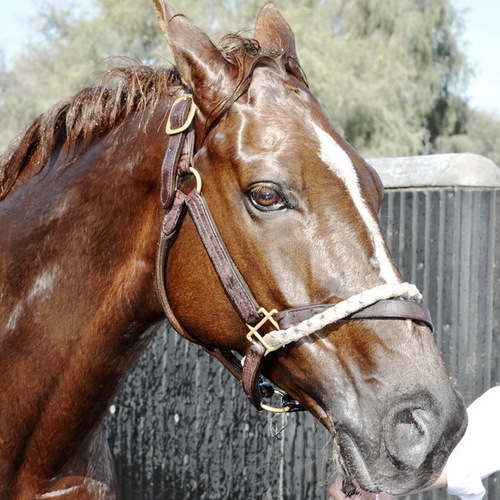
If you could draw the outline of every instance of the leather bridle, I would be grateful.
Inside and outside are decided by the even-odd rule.
[[[158,295],[167,318],[176,331],[189,340],[200,345],[211,355],[217,358],[241,383],[250,402],[257,408],[276,412],[305,410],[301,404],[275,388],[260,375],[267,350],[263,329],[269,331],[269,327],[279,330],[309,318],[333,304],[323,304],[288,309],[280,312],[273,310],[269,311],[259,305],[229,254],[212,217],[203,195],[201,177],[192,165],[195,145],[195,135],[194,118],[196,107],[190,94],[186,93],[177,99],[172,106],[167,122],[167,132],[170,138],[162,165],[161,176],[161,202],[164,210],[159,247],[157,257],[155,282]],[[247,337],[249,341],[248,348],[243,359],[232,351],[217,349],[190,335],[177,320],[168,300],[165,281],[168,253],[186,211],[189,212],[221,283],[236,310],[249,329]],[[349,316],[348,320],[369,319],[409,319],[423,323],[433,329],[429,311],[423,304],[410,300],[381,300]],[[276,392],[283,397],[283,407],[273,408],[264,403],[264,398],[269,398]],[[186,193],[180,188],[184,180],[195,176],[196,188]]]

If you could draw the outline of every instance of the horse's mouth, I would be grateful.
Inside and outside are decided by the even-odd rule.
[[[354,482],[365,491],[376,493],[383,491],[378,487],[372,478],[365,461],[355,441],[346,427],[340,423],[335,425],[336,432],[333,440],[334,444],[334,461],[341,472],[346,481]]]
[[[442,452],[436,454],[433,458],[433,468],[434,472],[431,477],[423,470],[404,471],[398,468],[388,453],[383,457],[378,457],[373,463],[369,463],[358,446],[355,439],[345,425],[335,424],[336,433],[333,442],[334,452],[334,461],[346,484],[351,484],[364,490],[375,494],[384,492],[394,495],[403,495],[422,487],[426,487],[436,479],[437,472],[444,464],[442,457]]]

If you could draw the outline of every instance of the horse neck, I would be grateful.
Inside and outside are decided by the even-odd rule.
[[[137,134],[133,143],[126,138],[134,135],[124,126],[96,143],[66,165],[58,165],[26,182],[3,200],[0,212],[0,226],[9,228],[0,239],[0,250],[4,257],[0,265],[1,314],[6,320],[0,330],[0,366],[9,366],[8,372],[0,372],[0,389],[5,401],[13,401],[21,394],[31,394],[22,416],[4,411],[0,420],[0,434],[14,433],[25,447],[23,459],[40,463],[39,452],[45,445],[59,449],[62,455],[92,428],[105,410],[120,381],[144,347],[152,328],[162,317],[154,289],[154,262],[161,217],[158,182],[162,155],[166,138],[162,135]],[[46,467],[49,472],[57,465],[46,458]],[[159,130],[152,120],[150,131]],[[26,379],[26,366],[32,375]],[[12,449],[13,457],[21,451]]]

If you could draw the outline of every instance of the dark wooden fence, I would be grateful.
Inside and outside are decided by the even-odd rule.
[[[107,428],[124,500],[248,500],[303,500],[324,499],[333,472],[328,434],[308,414],[276,415],[258,413],[247,402],[238,384],[213,360],[196,346],[190,344],[165,325],[156,337],[119,393],[107,419]],[[436,328],[436,339],[453,380],[469,404],[487,389],[500,383],[500,315],[498,311],[500,288],[500,186],[499,169],[479,156],[447,156],[419,159],[398,159],[373,161],[387,187],[381,218],[391,250],[406,279],[420,288],[431,311]],[[499,474],[487,480],[489,499],[500,499]],[[420,499],[446,499],[444,492],[434,492],[414,496]],[[421,164],[421,175],[414,175]]]

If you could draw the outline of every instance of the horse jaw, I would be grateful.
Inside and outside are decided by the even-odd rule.
[[[279,352],[271,354],[266,375],[304,404],[329,431],[333,442],[333,459],[337,469],[347,480],[355,483],[367,491],[401,495],[427,486],[435,481],[444,467],[447,458],[464,434],[467,424],[465,408],[462,398],[451,386],[428,329],[408,321],[384,320],[375,321],[371,320],[355,326],[345,324],[328,333],[324,331]],[[423,363],[414,362],[417,350],[421,352]],[[334,352],[336,361],[332,362]]]

